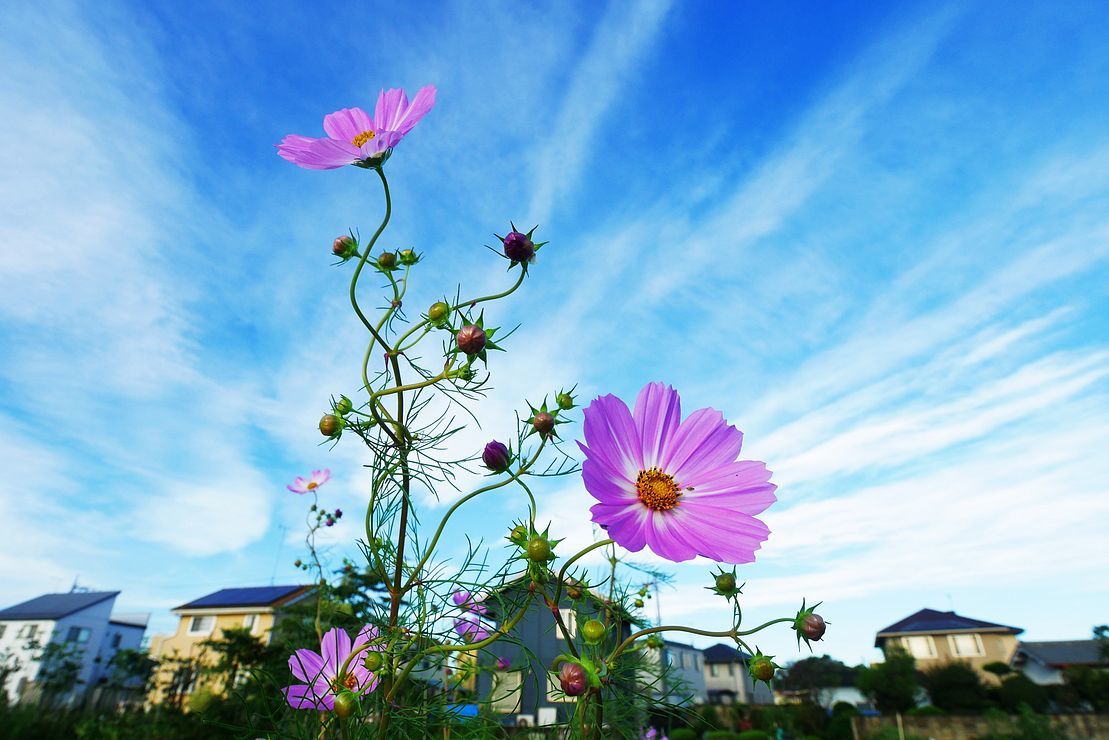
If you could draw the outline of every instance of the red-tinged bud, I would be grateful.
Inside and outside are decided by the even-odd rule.
[[[499,441],[493,440],[485,446],[482,456],[482,460],[486,467],[495,472],[502,472],[508,469],[511,462],[511,456],[509,448]]]
[[[532,422],[533,428],[543,436],[547,436],[551,434],[555,427],[555,418],[549,413],[544,411],[534,415]]]
[[[816,641],[821,640],[826,631],[827,626],[824,620],[819,614],[812,613],[805,616],[802,623],[801,632],[808,641]]]
[[[386,251],[377,257],[377,262],[380,267],[387,270],[393,269],[396,265],[397,261],[397,257],[395,253]]]
[[[583,588],[580,583],[574,580],[568,580],[566,584],[566,592],[568,597],[573,600],[577,600],[582,598],[584,594]]]
[[[326,520],[325,525],[328,527],[332,527],[335,523],[335,519],[329,516]]]
[[[471,356],[479,354],[484,348],[486,344],[486,333],[481,327],[474,325],[465,325],[459,329],[456,335],[456,343],[459,349],[465,354]]]
[[[531,260],[535,253],[534,242],[524,234],[515,231],[511,231],[503,239],[504,255],[514,262],[527,262]]]
[[[346,261],[357,254],[357,246],[352,237],[344,235],[336,238],[333,242],[332,250],[334,255]]]
[[[751,676],[757,680],[768,682],[773,678],[775,671],[775,667],[771,660],[764,658],[752,660],[749,670]]]
[[[575,663],[569,662],[564,662],[561,667],[559,673],[559,680],[562,691],[568,696],[576,697],[582,695],[588,689],[588,677],[583,667]]]

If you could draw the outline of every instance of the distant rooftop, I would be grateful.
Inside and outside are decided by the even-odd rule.
[[[304,593],[310,587],[302,585],[287,585],[285,586],[273,586],[234,588],[223,589],[177,607],[175,610],[210,608],[253,607],[273,606],[289,600]]]
[[[150,613],[123,613],[119,614],[113,613],[110,617],[109,621],[114,624],[144,628],[148,625],[150,617]]]
[[[883,638],[901,634],[926,634],[942,632],[1003,632],[1016,635],[1022,633],[1023,629],[961,616],[952,611],[940,611],[929,609],[923,609],[877,632],[875,647],[880,647]]]
[[[117,596],[121,592],[114,591],[110,592],[81,592],[46,594],[8,608],[0,610],[0,620],[26,620],[45,619],[56,620],[85,609]]]
[[[1029,657],[1045,665],[1055,668],[1063,668],[1071,666],[1088,666],[1109,665],[1109,657],[1102,656],[1100,641],[1090,639],[1088,640],[1036,642],[1023,642],[1018,645],[1018,661],[1025,660]]]
[[[706,663],[732,663],[745,662],[750,659],[750,655],[733,646],[721,643],[718,643],[703,650],[704,658]]]

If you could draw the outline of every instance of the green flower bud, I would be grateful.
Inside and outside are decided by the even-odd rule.
[[[334,711],[337,716],[342,719],[348,718],[356,712],[359,704],[357,695],[350,691],[342,691],[334,698]]]
[[[604,638],[607,630],[604,624],[598,620],[594,619],[590,619],[581,626],[581,631],[583,638],[587,644],[596,645],[600,643]]]
[[[716,587],[718,591],[726,593],[734,591],[736,587],[736,579],[734,575],[730,573],[722,573],[715,578]]]
[[[560,392],[556,397],[556,401],[559,408],[563,410],[569,410],[574,408],[575,400],[571,394],[567,392]]]
[[[339,400],[335,404],[335,411],[339,416],[344,416],[352,411],[353,407],[352,401],[344,395],[341,395]]]
[[[551,559],[551,548],[549,543],[545,537],[537,536],[530,539],[527,544],[527,555],[530,560],[537,563],[545,563]]]
[[[363,660],[363,664],[367,670],[373,673],[379,672],[384,664],[384,658],[381,652],[375,651],[367,651]]]
[[[395,253],[387,251],[378,256],[377,261],[378,264],[382,269],[389,270],[393,269],[396,265],[397,261],[397,256]]]
[[[643,608],[644,606],[644,601],[641,599],[636,599],[634,602],[634,606],[637,608]]]
[[[449,315],[450,311],[449,305],[446,302],[440,301],[431,305],[428,310],[428,318],[433,324],[440,325],[445,322]]]
[[[400,264],[408,266],[415,265],[419,260],[419,256],[411,249],[405,249],[400,251],[399,256]]]

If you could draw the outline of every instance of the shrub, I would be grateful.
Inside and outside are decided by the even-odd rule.
[[[948,713],[943,709],[934,705],[924,705],[926,706],[914,707],[905,713],[910,716],[942,716]]]
[[[713,730],[703,734],[703,740],[735,740],[738,736],[733,732],[726,730]]]
[[[694,730],[687,728],[678,728],[669,731],[668,736],[669,740],[697,740],[698,735]]]
[[[967,664],[959,663],[950,663],[932,669],[923,673],[923,683],[934,705],[950,712],[979,712],[989,705],[987,690],[976,671]]]
[[[997,694],[1002,706],[1011,711],[1018,711],[1022,705],[1026,705],[1036,712],[1042,712],[1047,709],[1049,702],[1048,691],[1043,687],[1035,683],[1023,675],[1019,674],[1005,679],[997,690]]]
[[[739,740],[770,740],[771,735],[761,730],[748,730],[733,736]]]

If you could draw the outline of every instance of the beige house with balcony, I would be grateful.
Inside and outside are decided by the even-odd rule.
[[[282,609],[306,597],[310,592],[310,586],[295,585],[223,589],[177,607],[172,611],[179,619],[176,633],[151,637],[150,655],[160,663],[149,699],[154,704],[166,702],[188,704],[182,701],[202,686],[202,678],[195,666],[210,659],[203,644],[206,640],[219,639],[224,629],[245,628],[265,643],[270,643],[272,630]]]
[[[976,670],[987,682],[998,683],[998,676],[983,670],[983,666],[997,661],[1009,665],[1018,648],[1017,636],[1024,631],[1020,628],[964,617],[953,612],[924,609],[881,630],[876,635],[875,646],[887,653],[892,648],[899,648],[914,656],[920,671],[949,662],[964,662]]]

